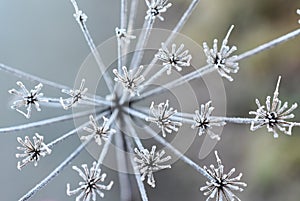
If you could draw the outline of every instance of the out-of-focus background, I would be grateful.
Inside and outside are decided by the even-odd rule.
[[[74,9],[69,1],[55,0],[40,1],[36,0],[13,0],[7,1],[1,0],[0,5],[0,18],[2,19],[0,35],[0,62],[35,75],[60,83],[72,86],[79,67],[90,52],[79,27],[73,17]],[[237,195],[243,200],[270,201],[288,200],[295,201],[300,198],[300,128],[294,128],[292,136],[280,135],[279,139],[275,139],[263,128],[251,134],[247,125],[229,125],[224,128],[221,141],[216,146],[227,171],[233,167],[244,173],[243,180],[249,184],[244,193]],[[230,38],[230,44],[237,44],[239,53],[275,38],[299,27],[296,10],[300,5],[296,0],[275,0],[271,1],[251,0],[202,0],[181,32],[201,45],[204,40],[211,44],[214,38],[222,39],[231,24],[236,26]],[[224,81],[227,99],[227,116],[248,116],[249,110],[256,110],[255,97],[263,101],[267,95],[272,95],[279,75],[283,75],[280,90],[280,98],[291,103],[300,102],[300,60],[299,55],[300,37],[265,52],[240,62],[240,71],[234,78],[234,82]],[[18,136],[32,135],[36,132],[44,134],[47,142],[52,140],[71,129],[74,122],[63,122],[58,124],[14,133],[0,134],[0,156],[1,160],[0,183],[1,201],[13,201],[19,198],[58,165],[80,142],[77,136],[56,147],[54,153],[40,161],[38,167],[33,167],[31,163],[21,171],[16,169],[17,160],[15,156]],[[156,173],[157,187],[153,190],[146,185],[150,200],[180,200],[197,201],[206,199],[198,189],[205,183],[203,177],[179,160],[171,170]],[[88,16],[87,24],[96,44],[100,44],[114,35],[115,26],[119,26],[119,1],[78,0],[80,7]],[[11,98],[7,91],[16,86],[15,82],[20,79],[0,71],[0,127],[4,127],[22,124],[29,121],[10,108]],[[77,174],[69,167],[31,200],[38,201],[61,201],[76,199],[66,195],[66,183],[71,181],[74,188],[78,181]],[[192,0],[172,0],[173,6],[164,14],[165,22],[156,22],[155,27],[172,29]],[[202,166],[217,162],[212,152],[206,159],[198,160],[199,145],[197,140],[185,154]],[[43,112],[35,112],[30,121],[40,120],[60,115],[62,110],[42,107]],[[141,0],[134,28],[141,28],[146,8],[145,2]],[[116,181],[114,189],[106,194],[105,200],[119,200],[119,187]],[[85,163],[90,164],[93,159],[84,151],[72,164]],[[104,168],[109,174],[109,179],[117,180],[117,172]],[[45,87],[48,94],[56,94],[55,90]],[[31,88],[35,84],[25,80],[21,80]],[[300,113],[298,108],[294,113],[300,122]]]

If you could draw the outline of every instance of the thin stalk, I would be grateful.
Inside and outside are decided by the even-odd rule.
[[[189,18],[192,13],[195,9],[200,1],[201,0],[193,0],[189,6],[188,8],[180,19],[179,21],[172,31],[172,32],[164,43],[167,46],[173,41],[177,33],[181,32],[180,31],[183,27]],[[158,60],[156,57],[154,57],[148,67],[144,72],[144,76],[146,76]]]
[[[144,52],[144,48],[148,41],[151,31],[152,28],[155,20],[151,18],[147,19],[144,24],[138,41],[136,47],[131,63],[130,68],[138,68],[139,64],[140,65]]]
[[[128,34],[132,34],[130,33],[132,32],[134,23],[136,20],[135,20],[137,12],[138,6],[138,4],[139,0],[131,0],[130,12],[129,17],[128,23],[127,30],[126,30]],[[124,45],[124,58],[123,62],[126,64],[127,60],[127,56],[129,45],[130,44],[126,43]]]
[[[0,70],[1,70],[5,72],[13,75],[22,79],[25,79],[34,82],[38,82],[61,90],[62,89],[71,89],[70,87],[60,84],[56,82],[53,82],[43,78],[30,74],[14,68],[6,65],[4,64],[0,64]]]
[[[169,143],[155,132],[154,130],[147,126],[147,127],[144,128],[146,132],[150,134],[155,140],[164,146],[176,155],[181,160],[193,168],[198,172],[209,180],[212,181],[214,180],[205,170],[190,159],[183,154]]]
[[[165,72],[166,72],[168,68],[164,67],[162,68],[152,76],[145,82],[142,84],[140,88],[142,89],[138,92],[142,93],[144,90],[145,88],[146,90],[147,86],[151,84],[157,79]],[[147,69],[149,69],[148,67]]]
[[[132,137],[133,138],[136,145],[139,149],[139,150],[143,150],[144,148],[140,139],[138,136],[137,132],[136,131],[131,124],[126,124],[126,128],[128,129],[127,132],[129,132]]]
[[[121,187],[120,192],[120,197],[121,201],[128,201],[132,200],[131,192],[131,185],[129,181],[127,165],[126,158],[126,143],[124,140],[124,136],[125,134],[119,129],[115,135],[115,141],[117,149],[116,150],[116,156],[118,168],[119,172],[118,170],[119,182]],[[120,121],[118,122],[122,125],[120,125],[121,129],[123,123]]]
[[[141,195],[142,201],[148,201],[148,198],[143,181],[141,180],[141,176],[139,171],[138,171],[136,162],[135,162],[133,157],[131,155],[130,159],[131,163],[135,176],[139,190],[139,191]],[[133,144],[130,139],[126,135],[126,142],[128,151],[132,154],[134,154],[133,149]]]
[[[90,137],[90,138],[85,141],[68,156],[60,165],[56,168],[45,178],[28,192],[18,200],[20,201],[24,201],[28,200],[34,196],[37,192],[43,188],[48,184],[57,176],[63,171],[63,169],[69,165],[73,159],[75,159],[86,146],[93,138],[93,136]]]
[[[58,117],[50,118],[43,120],[30,123],[28,123],[21,125],[8,127],[4,128],[0,128],[0,133],[4,133],[22,131],[28,129],[35,128],[56,123],[74,119],[83,117],[88,115],[92,113],[93,111],[91,110],[89,111],[79,112],[77,113],[60,116]]]
[[[135,102],[154,95],[160,93],[162,93],[170,89],[197,78],[201,77],[217,69],[214,65],[209,65],[209,64],[180,78],[176,80],[170,82],[162,86],[156,88],[152,90],[146,92],[140,96],[132,100]],[[280,37],[255,48],[239,55],[237,57],[234,61],[236,62],[254,55],[258,53],[274,47],[280,44],[296,37],[300,35],[300,29],[291,32]]]
[[[99,53],[96,47],[90,34],[86,25],[85,21],[79,18],[75,20],[78,22],[78,23],[86,40],[91,51],[94,57],[102,75],[110,92],[113,92],[113,84],[111,78],[104,72],[106,71],[105,66]],[[75,13],[79,13],[79,9],[77,4],[75,0],[70,0],[75,10]]]

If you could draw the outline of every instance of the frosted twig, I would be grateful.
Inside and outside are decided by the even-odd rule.
[[[53,82],[37,76],[27,73],[9,66],[0,63],[0,70],[1,70],[8,73],[20,78],[28,80],[34,82],[42,83],[42,84],[46,85],[59,89],[70,89],[70,87],[60,84],[56,82]]]
[[[124,133],[123,135],[122,130],[119,129],[115,135],[116,150],[116,156],[118,168],[118,174],[120,186],[122,186],[122,188],[120,190],[120,195],[121,201],[133,200],[132,199],[131,192],[131,184],[130,184],[128,175],[125,173],[128,172],[127,167],[127,160],[126,162],[127,157],[125,151],[127,146],[125,141],[124,140]],[[123,124],[122,119],[118,122],[122,125],[119,126],[122,128]]]
[[[50,118],[43,120],[30,123],[23,124],[21,125],[8,127],[4,128],[0,128],[0,133],[4,133],[22,131],[28,129],[35,128],[47,125],[50,125],[59,122],[61,122],[74,119],[79,118],[86,116],[87,116],[93,112],[94,111],[88,110],[90,111],[85,111],[72,114],[65,115],[52,118]]]
[[[157,94],[162,93],[168,90],[183,84],[194,79],[201,77],[209,73],[214,71],[214,65],[206,65],[202,67],[201,67],[197,70],[194,71],[168,83],[164,85],[148,91],[142,94],[138,97],[135,97],[131,100],[135,102],[154,95]],[[300,29],[291,32],[285,35],[266,43],[258,47],[248,51],[242,54],[238,55],[234,61],[236,62],[256,54],[263,51],[274,47],[299,35],[300,35]]]
[[[139,190],[139,191],[141,195],[142,201],[148,201],[148,197],[145,188],[144,183],[142,182],[140,173],[136,167],[138,166],[131,155],[130,158],[131,163],[135,176]],[[126,140],[127,148],[131,154],[135,154],[133,152],[133,146],[131,140],[126,135]]]
[[[36,193],[47,185],[51,181],[62,172],[63,169],[70,164],[72,160],[76,158],[85,147],[93,138],[93,136],[91,136],[91,138],[82,143],[79,147],[74,150],[61,164],[57,167],[45,178],[29,191],[23,196],[18,200],[20,201],[24,201],[28,200],[33,197]]]
[[[132,58],[132,59],[130,67],[133,68],[137,68],[140,63],[142,59],[144,52],[144,48],[148,41],[151,31],[152,28],[155,20],[151,18],[145,21],[143,28],[140,34],[140,36],[137,43],[134,54]]]
[[[99,53],[96,47],[90,34],[86,25],[87,16],[80,10],[79,9],[76,1],[74,0],[70,0],[75,10],[75,12],[74,16],[81,29],[83,34],[94,57],[102,75],[110,92],[114,91],[113,90],[112,80],[110,78],[105,72],[106,71],[105,66]]]

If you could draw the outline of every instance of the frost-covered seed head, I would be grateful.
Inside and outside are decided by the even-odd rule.
[[[223,126],[227,123],[225,121],[219,120],[215,118],[211,117],[211,114],[214,109],[215,108],[211,106],[211,100],[204,105],[205,104],[201,104],[200,111],[198,110],[195,111],[195,115],[194,119],[195,123],[192,125],[192,129],[193,129],[197,128],[199,136],[206,134],[213,139],[220,140],[220,137],[212,131],[212,127],[215,126]]]
[[[139,169],[141,176],[141,180],[144,181],[146,176],[147,176],[147,182],[150,186],[154,188],[155,186],[155,180],[153,174],[155,172],[163,169],[170,168],[171,168],[171,165],[165,165],[164,163],[170,160],[172,156],[168,156],[164,157],[165,153],[165,151],[164,150],[158,151],[156,153],[156,146],[152,146],[152,147],[151,151],[147,150],[148,149],[138,150],[136,147],[134,150],[137,155],[138,156],[134,158],[134,160],[137,164],[137,168]]]
[[[172,4],[167,2],[169,1],[167,0],[145,0],[147,5],[148,9],[146,13],[147,14],[145,18],[146,19],[155,19],[157,17],[162,21],[164,21],[164,18],[160,14],[166,12],[168,8],[172,6]]]
[[[129,73],[125,66],[122,67],[123,72],[123,76],[119,74],[118,70],[116,69],[112,70],[115,75],[116,76],[114,80],[121,83],[125,89],[129,92],[131,96],[135,96],[135,95],[139,96],[139,91],[140,85],[145,79],[143,75],[141,75],[142,69],[143,71],[143,66],[141,66],[137,69],[135,73],[134,72],[133,70],[129,70]]]
[[[297,108],[298,104],[294,103],[289,109],[288,106],[288,102],[285,102],[282,106],[282,101],[278,98],[279,94],[279,88],[281,77],[282,76],[279,76],[276,88],[274,92],[272,102],[271,100],[271,96],[266,97],[266,105],[264,106],[261,105],[258,99],[256,99],[256,103],[258,107],[259,108],[255,111],[250,111],[249,114],[257,115],[254,119],[251,124],[250,131],[254,131],[265,126],[267,127],[268,132],[272,132],[274,136],[274,138],[278,138],[279,136],[277,130],[278,130],[288,135],[292,135],[292,129],[295,124],[294,122],[289,122],[286,120],[294,118],[294,114],[291,113]]]
[[[93,115],[90,115],[90,127],[84,127],[84,130],[90,133],[90,134],[85,136],[81,136],[80,140],[86,140],[90,138],[92,136],[94,136],[95,142],[99,145],[103,144],[102,143],[102,140],[107,140],[107,139],[110,134],[114,134],[116,132],[114,129],[110,129],[108,125],[107,124],[108,120],[107,118],[103,116],[103,123],[101,127],[99,126],[97,122],[94,118]]]
[[[170,134],[174,131],[177,132],[179,127],[182,126],[182,123],[170,119],[170,117],[177,113],[177,110],[176,110],[171,107],[169,109],[169,102],[167,99],[165,103],[161,103],[155,106],[153,101],[150,107],[150,111],[152,115],[152,117],[148,117],[147,116],[146,121],[152,122],[157,124],[159,128],[161,128],[162,133],[163,137],[166,137],[166,132]]]
[[[67,195],[70,196],[80,193],[76,198],[76,201],[88,201],[93,200],[91,201],[96,201],[97,194],[102,198],[104,197],[104,193],[101,191],[106,190],[108,190],[107,191],[111,189],[113,184],[113,180],[107,185],[105,185],[101,184],[105,181],[106,175],[105,173],[101,174],[101,169],[98,167],[96,162],[93,162],[93,166],[89,170],[87,165],[83,163],[82,167],[83,171],[76,166],[71,167],[76,171],[77,171],[79,175],[83,180],[82,182],[79,182],[79,187],[73,190],[70,190],[70,185],[68,182],[67,187]]]
[[[14,95],[20,98],[19,100],[14,101],[12,106],[10,107],[13,109],[14,109],[25,116],[26,118],[30,118],[32,110],[32,106],[34,105],[37,111],[41,111],[39,102],[47,102],[47,99],[42,99],[43,93],[40,93],[41,90],[43,86],[40,82],[38,85],[36,85],[34,89],[28,90],[27,89],[21,81],[18,81],[17,84],[21,89],[20,91],[13,89],[9,90],[9,93]],[[25,107],[27,111],[26,113],[18,108]]]
[[[235,171],[235,168],[232,168],[228,174],[224,174],[224,167],[222,164],[222,162],[217,153],[217,151],[215,151],[215,155],[217,159],[217,167],[214,167],[214,165],[210,165],[210,169],[205,166],[204,165],[204,170],[214,179],[206,182],[206,186],[200,188],[200,191],[205,191],[203,195],[208,196],[207,201],[213,199],[216,201],[236,201],[234,200],[240,201],[240,199],[235,195],[234,195],[232,191],[238,191],[242,192],[247,185],[246,183],[240,181],[241,177],[242,177],[242,173],[240,173],[237,177],[231,178],[230,178]]]
[[[136,38],[136,36],[131,35],[127,33],[126,29],[120,29],[117,27],[116,26],[115,31],[116,35],[118,39],[119,40],[120,40],[128,44],[131,42],[129,41]]]
[[[67,110],[77,105],[82,100],[86,99],[86,97],[85,95],[88,90],[88,88],[84,88],[85,83],[85,79],[82,79],[79,89],[72,89],[70,90],[62,89],[62,92],[71,96],[70,98],[64,99],[61,96],[60,98],[60,102],[64,109]]]
[[[217,68],[219,74],[223,77],[224,77],[230,81],[233,81],[233,78],[228,74],[233,73],[237,73],[239,69],[238,63],[234,61],[237,57],[236,55],[232,56],[229,56],[238,49],[235,45],[230,48],[227,44],[228,44],[228,39],[232,30],[233,30],[234,26],[232,25],[222,43],[220,50],[218,50],[218,40],[216,39],[214,40],[213,47],[212,49],[209,48],[206,42],[203,43],[204,52],[207,58],[207,63],[213,65]]]
[[[43,136],[41,136],[37,132],[33,138],[33,142],[30,140],[28,136],[25,136],[25,140],[24,141],[19,137],[18,136],[17,141],[23,146],[21,147],[17,147],[17,149],[24,152],[25,153],[20,153],[16,154],[16,157],[19,158],[24,158],[23,160],[18,162],[17,167],[20,170],[26,165],[30,162],[34,162],[34,166],[37,166],[37,164],[41,157],[45,157],[46,155],[51,153],[51,151],[49,147],[43,142]]]
[[[174,68],[178,71],[182,71],[182,67],[186,67],[190,66],[190,62],[192,58],[193,57],[189,54],[189,50],[183,50],[184,46],[182,43],[179,48],[176,51],[176,44],[172,44],[172,47],[171,52],[168,50],[164,43],[162,43],[161,46],[162,46],[159,50],[155,57],[163,62],[163,66],[167,69],[167,73],[168,75],[172,73],[171,72],[172,68]]]

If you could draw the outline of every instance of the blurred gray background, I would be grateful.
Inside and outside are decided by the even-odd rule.
[[[73,8],[69,0],[25,0],[1,1],[0,2],[0,19],[2,19],[0,35],[0,62],[35,75],[60,83],[72,86],[79,67],[89,53],[89,49],[79,28],[73,17]],[[265,128],[253,133],[249,133],[249,126],[242,125],[229,125],[224,128],[221,142],[215,147],[219,152],[227,171],[233,167],[244,173],[243,180],[249,184],[244,193],[238,194],[241,200],[274,201],[284,200],[297,201],[300,196],[300,174],[299,170],[300,160],[300,128],[294,128],[292,136],[281,135],[276,141]],[[251,0],[203,0],[195,11],[181,32],[201,45],[204,40],[211,44],[214,38],[222,39],[231,23],[236,26],[230,38],[230,44],[237,44],[239,53],[275,38],[299,27],[296,10],[300,5],[296,0],[275,0],[271,1]],[[300,60],[299,55],[300,37],[263,53],[240,62],[240,70],[233,83],[225,82],[227,101],[227,116],[248,116],[249,111],[257,108],[254,101],[256,97],[263,101],[266,96],[273,94],[278,75],[282,75],[282,82],[280,88],[280,98],[291,103],[300,101]],[[34,167],[30,164],[20,172],[16,169],[17,160],[15,156],[17,144],[17,136],[32,136],[36,132],[44,134],[47,142],[52,140],[74,127],[72,121],[16,133],[0,134],[0,148],[1,168],[0,175],[1,185],[0,189],[1,201],[13,201],[19,198],[58,165],[80,142],[76,136],[64,143],[58,145],[52,155],[40,161],[38,167]],[[157,189],[146,188],[151,200],[184,200],[193,201],[206,200],[199,189],[205,182],[202,176],[180,161],[173,165],[171,170],[156,173]],[[119,25],[119,1],[113,0],[80,0],[78,5],[89,16],[87,24],[96,44],[100,43],[113,36],[115,27]],[[6,91],[16,86],[15,82],[20,79],[0,71],[0,128],[29,122],[22,115],[10,109],[11,97]],[[70,181],[74,188],[78,181],[78,175],[69,167],[31,200],[38,201],[59,201],[76,199],[66,195],[66,183]],[[189,4],[191,0],[172,0],[173,5],[164,16],[166,21],[155,23],[155,27],[172,29]],[[196,141],[186,154],[201,166],[216,163],[213,153],[203,160],[197,159],[201,141]],[[43,112],[35,112],[30,121],[41,120],[61,114],[61,110],[43,107]],[[135,28],[141,28],[145,10],[145,3],[141,0]],[[117,181],[113,190],[106,193],[105,200],[119,200],[119,188]],[[84,151],[73,163],[77,165],[84,162],[90,164],[93,159]],[[109,174],[109,179],[117,180],[117,173],[104,168]],[[55,95],[58,91],[45,87],[46,93]],[[295,112],[296,120],[300,121],[300,113],[298,108]],[[22,80],[30,89],[35,83]]]

